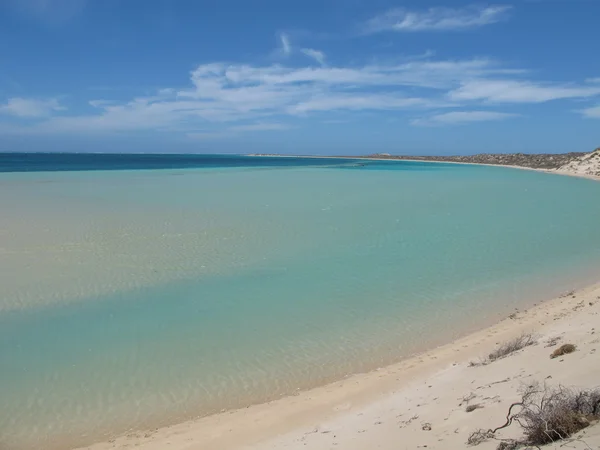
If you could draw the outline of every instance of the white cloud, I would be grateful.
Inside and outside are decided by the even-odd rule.
[[[83,114],[51,114],[62,108],[56,100],[11,99],[0,111],[23,117],[39,117],[35,123],[14,128],[14,133],[78,133],[140,131],[190,133],[198,139],[225,137],[248,131],[281,130],[300,116],[319,116],[318,120],[337,119],[340,112],[350,113],[366,111],[408,111],[422,116],[426,110],[445,108],[477,109],[488,103],[535,103],[563,98],[585,98],[600,94],[600,85],[587,83],[562,85],[522,80],[526,71],[504,67],[490,59],[438,60],[425,56],[416,59],[359,66],[315,66],[295,67],[281,64],[257,65],[216,62],[201,65],[191,72],[188,87],[160,89],[153,95],[121,101],[97,98],[88,102],[90,112]],[[487,111],[457,111],[418,120],[414,123],[456,123],[480,120],[496,120],[509,116]],[[586,115],[596,114],[591,110]]]
[[[262,131],[268,131],[285,130],[290,128],[289,125],[278,123],[257,123],[253,124],[241,125],[234,126],[229,128],[229,130],[237,132]]]
[[[88,102],[89,105],[95,108],[100,108],[113,104],[113,102],[112,101],[102,100],[92,100]]]
[[[37,99],[15,97],[8,99],[6,104],[0,104],[0,113],[7,114],[23,118],[34,118],[48,116],[53,112],[65,110],[66,108],[60,105],[57,99]]]
[[[428,92],[432,89],[449,89],[465,77],[473,77],[506,72],[492,62],[483,60],[447,61],[431,61],[421,60],[403,64],[354,67],[306,67],[296,68],[279,65],[259,66],[212,63],[199,66],[190,74],[191,88],[176,90],[162,90],[153,96],[135,98],[126,102],[95,100],[90,103],[100,112],[88,115],[54,117],[38,125],[35,130],[42,132],[74,132],[145,130],[165,130],[187,126],[195,130],[199,124],[226,122],[230,123],[335,110],[392,110],[440,107],[449,102],[442,99],[433,100],[416,95],[412,88],[423,88]]]
[[[600,86],[588,86],[545,84],[513,80],[500,80],[480,79],[464,81],[458,89],[453,90],[448,94],[450,99],[456,101],[484,101],[502,103],[538,103],[561,99],[591,97],[600,94]]]
[[[444,106],[441,102],[437,103],[427,99],[411,97],[407,97],[392,93],[382,95],[378,94],[365,94],[361,95],[351,94],[341,94],[317,96],[307,101],[299,103],[288,108],[289,114],[305,114],[310,112],[319,111],[350,110],[348,111],[369,110],[393,110],[425,107]]]
[[[518,114],[505,113],[488,111],[454,111],[451,112],[434,115],[430,117],[413,120],[411,123],[414,125],[428,126],[443,125],[455,125],[476,122],[501,120],[518,117]]]
[[[305,67],[300,68],[275,65],[261,67],[246,65],[210,64],[199,66],[192,74],[192,81],[197,89],[180,95],[198,96],[200,92],[219,87],[232,88],[236,85],[247,86],[297,85],[301,87],[308,83],[332,85],[356,86],[360,89],[370,86],[412,86],[436,88],[451,87],[463,79],[496,74],[500,75],[514,72],[499,67],[492,61],[484,59],[456,60],[439,61],[424,60],[398,64],[383,64],[358,67],[329,67],[325,68]]]
[[[589,118],[600,119],[600,105],[584,109],[580,111],[582,113],[584,117]]]
[[[313,49],[308,48],[304,48],[300,50],[302,53],[318,62],[322,67],[323,65],[324,67],[326,58],[325,54],[321,51]]]
[[[463,8],[448,8],[436,7],[420,11],[411,11],[403,8],[393,9],[368,21],[365,28],[366,32],[371,33],[387,31],[405,32],[461,30],[474,28],[498,22],[506,18],[511,6],[506,5],[483,7],[472,6]]]
[[[280,47],[281,53],[286,56],[290,55],[292,51],[292,47],[290,39],[288,35],[284,33],[279,34],[280,43]]]

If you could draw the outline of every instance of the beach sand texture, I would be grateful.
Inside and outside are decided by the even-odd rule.
[[[594,177],[600,177],[600,147],[592,152],[589,153],[556,169],[557,172],[566,174],[583,176]]]

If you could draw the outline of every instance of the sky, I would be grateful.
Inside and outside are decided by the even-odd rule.
[[[443,0],[0,0],[0,151],[212,153],[258,153],[355,155],[382,152],[401,154],[447,154],[590,151],[600,146],[600,39],[598,35],[600,0],[517,0],[495,3]]]

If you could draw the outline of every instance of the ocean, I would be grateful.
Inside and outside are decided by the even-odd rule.
[[[110,438],[132,429],[148,429],[270,400],[388,364],[482,327],[535,302],[597,280],[600,258],[599,208],[600,182],[509,168],[419,162],[346,159],[184,155],[0,154],[0,449],[68,448]]]

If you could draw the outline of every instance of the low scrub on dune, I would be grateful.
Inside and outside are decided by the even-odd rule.
[[[469,362],[471,367],[483,365],[486,365],[497,360],[504,358],[526,347],[536,344],[538,340],[531,333],[525,333],[515,338],[505,342],[489,354],[487,358],[483,359],[478,362]]]
[[[550,356],[551,359],[557,358],[557,357],[572,353],[576,350],[576,346],[573,344],[564,344],[552,352]]]
[[[600,420],[600,389],[584,390],[573,390],[560,386],[552,388],[544,387],[535,384],[525,388],[520,402],[514,403],[510,406],[504,424],[494,429],[476,431],[469,437],[468,444],[476,445],[489,439],[497,439],[495,433],[516,423],[523,429],[523,437],[517,440],[511,439],[499,439],[498,450],[513,450],[526,447],[536,447],[567,439],[596,421]]]
[[[505,357],[528,346],[536,344],[536,340],[532,334],[523,334],[515,338],[506,342],[489,354],[488,359],[491,362]]]

